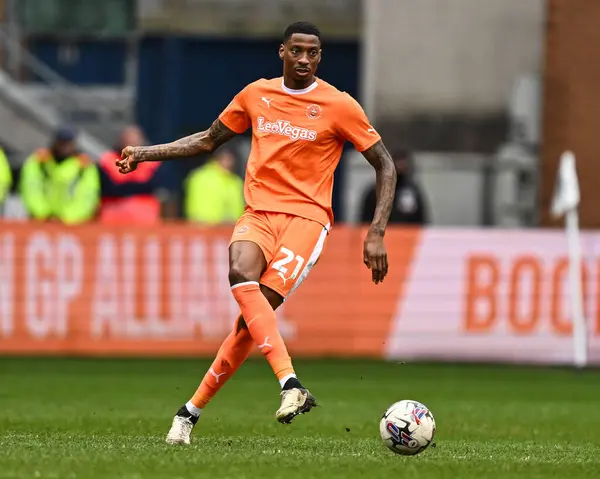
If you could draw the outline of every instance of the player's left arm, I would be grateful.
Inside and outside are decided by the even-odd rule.
[[[370,123],[361,106],[349,94],[344,94],[339,105],[341,111],[338,112],[339,123],[337,125],[338,134],[344,139],[350,141],[375,169],[376,175],[376,205],[373,219],[364,242],[364,263],[372,272],[372,281],[377,284],[384,280],[388,271],[388,260],[385,245],[383,240],[393,204],[396,184],[396,174],[394,164],[390,155],[383,143],[380,136]]]
[[[361,153],[376,171],[376,205],[373,219],[364,242],[364,262],[367,267],[372,270],[372,278],[375,285],[384,280],[388,271],[388,260],[385,245],[383,240],[393,204],[395,193],[397,177],[393,161],[382,140],[379,141]]]

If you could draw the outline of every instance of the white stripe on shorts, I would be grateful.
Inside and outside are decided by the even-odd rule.
[[[325,225],[322,231],[307,263],[290,291],[284,299],[284,301],[288,299],[295,290],[301,285],[308,275],[313,266],[314,266],[319,258],[324,246],[325,241],[330,229],[330,224]]]
[[[255,285],[260,286],[258,282],[254,281],[250,281],[246,282],[238,283],[230,287],[231,290],[233,290],[239,287],[249,285]]]

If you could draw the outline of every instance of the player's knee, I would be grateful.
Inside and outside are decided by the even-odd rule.
[[[261,284],[260,288],[262,293],[266,298],[273,309],[275,310],[284,303],[284,298],[278,293],[266,286]]]
[[[230,266],[229,273],[229,281],[231,286],[242,283],[249,282],[258,282],[260,278],[260,273],[255,272],[248,268],[245,268],[238,264],[235,263]]]

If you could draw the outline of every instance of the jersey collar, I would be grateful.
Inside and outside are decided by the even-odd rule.
[[[293,95],[300,95],[308,93],[314,90],[318,85],[318,83],[316,79],[315,80],[312,84],[307,87],[303,89],[297,90],[286,87],[284,83],[284,79],[282,77],[282,81],[281,85],[284,92]]]

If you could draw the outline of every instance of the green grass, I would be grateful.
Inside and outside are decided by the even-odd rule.
[[[237,478],[453,478],[600,478],[600,372],[486,366],[422,365],[351,361],[296,361],[297,371],[323,405],[287,427],[276,423],[273,416],[278,404],[278,386],[265,361],[255,360],[245,365],[205,412],[196,429],[193,444],[188,447],[170,447],[163,443],[173,413],[190,395],[208,365],[206,361],[34,359],[0,358],[0,478]],[[378,419],[389,404],[404,398],[421,400],[434,412],[438,428],[437,446],[416,457],[396,457],[385,448],[378,437]]]

